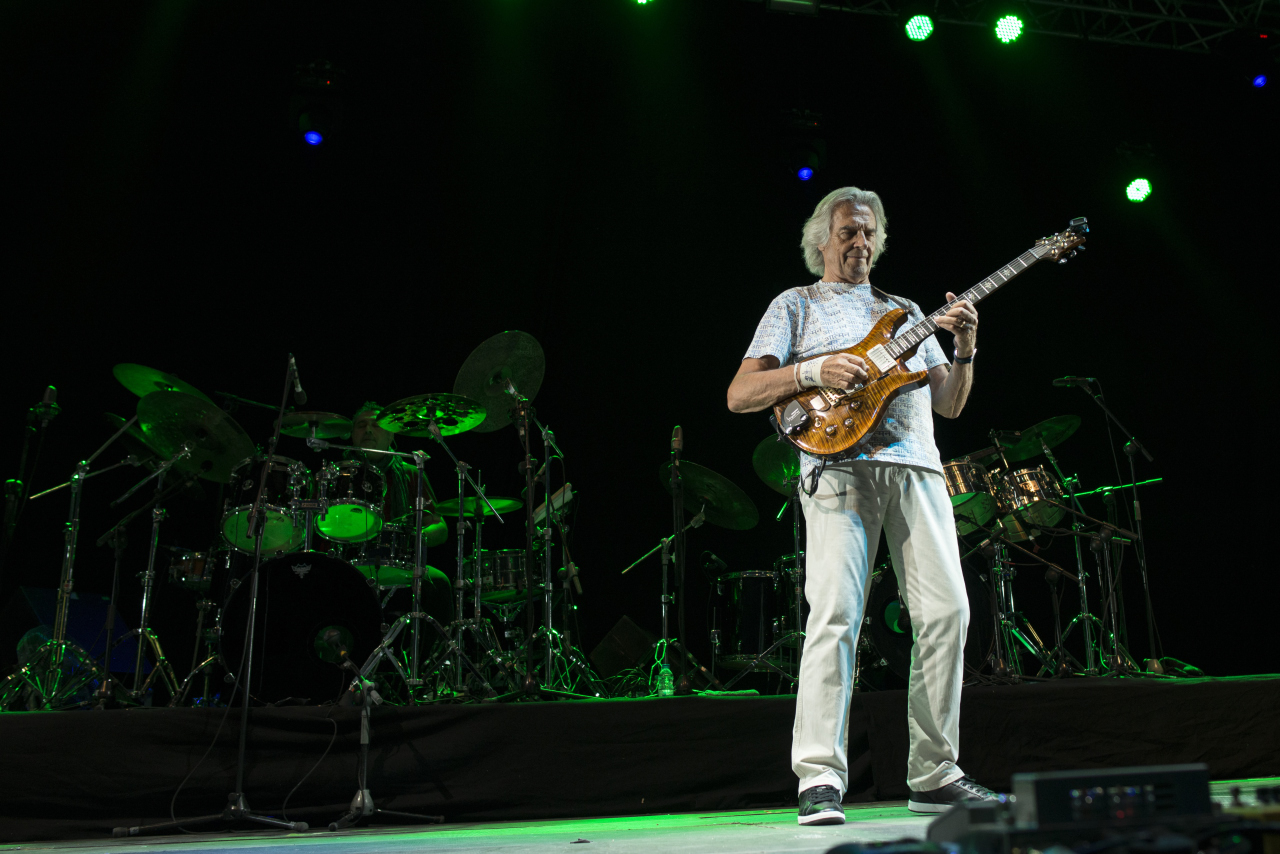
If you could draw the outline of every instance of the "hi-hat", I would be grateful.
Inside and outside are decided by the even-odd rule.
[[[523,502],[517,499],[488,496],[488,503],[493,505],[493,510],[481,499],[477,497],[466,497],[463,509],[464,515],[473,516],[481,512],[485,515],[503,514],[515,511],[523,507]],[[459,502],[456,498],[438,502],[435,506],[435,512],[442,516],[459,516]]]
[[[545,358],[541,346],[533,336],[519,331],[506,331],[490,337],[473,350],[460,369],[454,383],[454,393],[477,401],[485,407],[487,414],[485,421],[477,428],[478,432],[492,432],[512,422],[511,411],[516,403],[516,394],[530,400],[535,398],[544,376]]]
[[[156,391],[174,391],[188,394],[212,403],[211,399],[195,387],[175,376],[143,365],[131,363],[122,363],[114,366],[113,373],[116,378],[125,388],[139,397],[144,397]]]
[[[442,436],[454,435],[475,429],[484,421],[486,412],[484,406],[474,400],[454,394],[432,393],[406,398],[395,402],[384,408],[378,415],[377,424],[390,432],[412,437],[424,437],[433,435],[431,428],[433,421]]]
[[[255,447],[243,429],[227,414],[211,402],[179,391],[156,391],[142,398],[138,404],[139,423],[147,444],[163,459],[171,458],[185,443],[192,449],[189,455],[173,467],[179,471],[198,474],[202,478],[226,484],[235,466],[255,453]]]
[[[1064,415],[1050,418],[1023,430],[1007,432],[995,431],[994,438],[1004,450],[1004,458],[1010,463],[1026,460],[1043,453],[1045,446],[1052,448],[1069,438],[1078,428],[1081,422],[1080,417],[1075,415]],[[982,456],[970,456],[973,461],[986,465],[994,464],[1000,460],[1000,454],[985,450],[978,453]]]
[[[686,461],[679,462],[683,488],[683,507],[693,515],[704,509],[706,520],[718,526],[734,530],[746,530],[755,526],[759,518],[758,510],[745,492],[726,478],[705,467]],[[671,463],[667,462],[660,467],[659,476],[665,489],[671,493],[670,472]]]
[[[791,443],[779,440],[777,434],[767,437],[759,443],[753,451],[752,460],[753,467],[758,476],[773,490],[787,496],[793,495],[800,473],[800,463],[798,454]]]
[[[281,434],[297,437],[325,439],[350,435],[352,428],[352,420],[335,413],[315,411],[296,411],[284,415],[281,424]]]

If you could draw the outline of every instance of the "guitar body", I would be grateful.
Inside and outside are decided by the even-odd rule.
[[[848,391],[818,387],[808,388],[775,404],[774,412],[788,439],[799,448],[811,454],[825,456],[842,453],[860,442],[880,425],[892,401],[904,391],[921,387],[929,381],[927,371],[908,371],[903,364],[915,354],[915,348],[905,353],[885,371],[880,370],[867,354],[878,345],[887,345],[909,316],[905,309],[893,309],[879,319],[865,338],[854,346],[837,352],[859,356],[866,361],[868,379],[861,388]]]

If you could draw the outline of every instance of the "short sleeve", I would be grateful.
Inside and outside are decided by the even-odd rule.
[[[916,355],[911,361],[923,360],[923,369],[917,365],[912,367],[917,370],[921,369],[929,370],[940,365],[947,365],[951,362],[945,355],[935,335],[931,334],[926,337],[917,351]],[[918,323],[923,322],[925,318],[922,311],[916,303],[910,302],[910,324],[904,324],[903,331]]]
[[[798,325],[798,301],[791,291],[782,293],[772,301],[758,325],[755,334],[747,351],[743,358],[762,358],[767,355],[773,355],[778,359],[781,366],[788,364],[792,356],[796,330]]]

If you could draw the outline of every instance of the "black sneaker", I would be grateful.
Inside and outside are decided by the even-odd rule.
[[[958,803],[969,801],[999,801],[1001,796],[977,783],[967,776],[965,776],[940,788],[924,792],[910,791],[908,809],[913,812],[922,813],[942,813]]]
[[[841,803],[841,793],[835,787],[820,785],[804,790],[799,797],[798,823],[802,825],[824,825],[845,823],[845,815]]]

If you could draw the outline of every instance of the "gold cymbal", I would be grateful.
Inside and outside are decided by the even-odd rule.
[[[790,497],[795,491],[795,484],[800,475],[800,463],[798,454],[791,443],[779,440],[779,436],[775,434],[767,437],[760,442],[753,451],[752,460],[753,467],[758,476],[773,490]]]
[[[679,463],[684,495],[684,509],[693,515],[705,508],[705,516],[707,521],[718,526],[734,530],[744,530],[752,528],[758,523],[759,515],[754,503],[743,490],[721,475],[702,466],[683,460]],[[659,475],[664,488],[671,494],[670,472],[671,462],[666,462],[660,467]]]
[[[520,395],[529,400],[535,399],[544,376],[545,357],[541,346],[533,336],[523,332],[512,330],[494,335],[475,348],[461,367],[455,381],[453,392],[476,401],[485,408],[488,417],[476,428],[478,432],[492,432],[512,422],[511,411],[517,401],[507,383]]]
[[[131,363],[122,363],[114,366],[113,373],[117,380],[127,389],[139,397],[143,397],[155,391],[174,391],[186,393],[212,403],[210,398],[190,384],[173,375],[143,365]]]
[[[459,395],[440,393],[431,393],[407,398],[394,402],[382,410],[378,416],[377,425],[391,432],[412,437],[423,437],[432,435],[431,424],[435,423],[442,435],[455,435],[477,428],[485,419],[486,410],[480,403]]]
[[[281,434],[304,438],[313,437],[313,428],[315,438],[324,439],[346,436],[351,433],[353,423],[350,419],[335,413],[315,411],[297,411],[285,414],[281,423]]]
[[[226,413],[209,401],[180,391],[155,391],[138,401],[139,422],[147,444],[163,459],[171,458],[185,443],[191,449],[189,456],[175,464],[176,470],[197,474],[202,478],[227,484],[234,466],[256,453],[255,446],[241,427]]]

